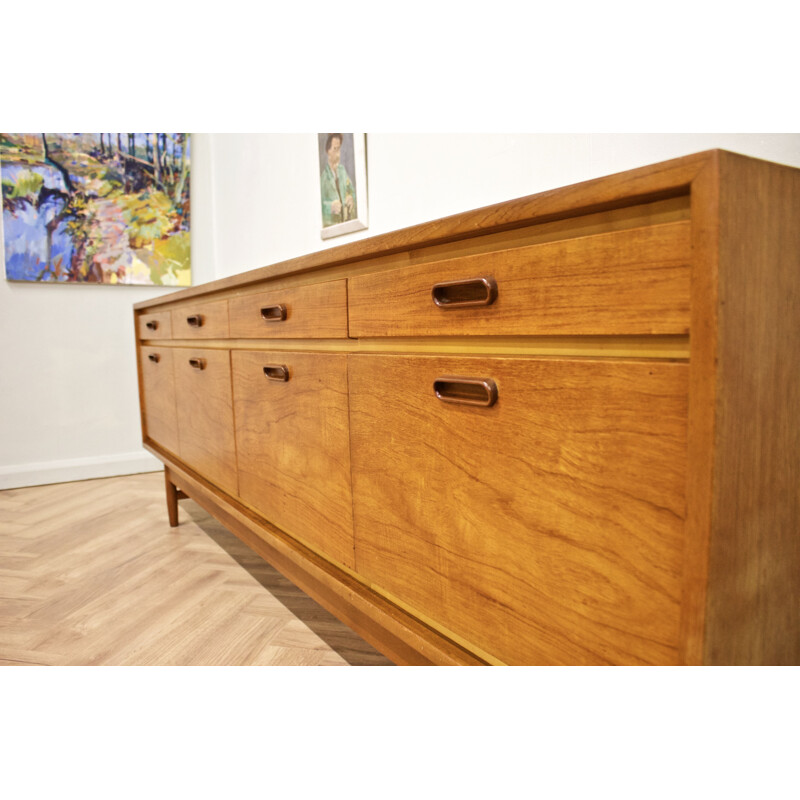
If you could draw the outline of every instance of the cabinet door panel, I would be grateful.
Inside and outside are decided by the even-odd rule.
[[[144,434],[146,438],[174,453],[179,452],[175,386],[173,367],[173,351],[168,348],[141,348],[141,362]]]
[[[503,662],[520,664],[676,663],[682,566],[688,369],[687,364],[546,359],[354,355],[350,359],[351,414],[356,570],[386,593]],[[488,407],[486,385],[459,383],[462,378],[495,383],[498,400]]]
[[[235,351],[232,355],[240,497],[274,524],[323,554],[349,567],[354,567],[347,383],[347,356],[338,354],[320,354],[262,351]]]
[[[229,350],[191,349],[177,348],[174,353],[180,457],[191,468],[233,496],[237,493],[236,457],[233,424],[233,409]]]

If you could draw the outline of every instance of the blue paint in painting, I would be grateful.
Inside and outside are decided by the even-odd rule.
[[[44,274],[48,267],[47,241],[48,237],[47,228],[67,204],[64,198],[56,195],[48,197],[38,208],[27,202],[18,204],[13,211],[5,210],[3,220],[4,229],[6,277],[11,280],[38,281],[66,281],[74,249],[73,242],[67,231],[66,221],[61,221],[53,228],[50,241],[50,264],[62,264],[61,274],[57,277],[52,271]],[[51,168],[2,163],[2,176],[15,180],[21,171],[25,170],[37,173],[44,177],[44,186],[65,191],[63,176],[56,170]]]

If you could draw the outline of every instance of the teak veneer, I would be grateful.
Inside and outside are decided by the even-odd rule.
[[[177,524],[177,499],[184,492],[326,608],[399,664],[800,664],[800,170],[722,151],[710,151],[473,211],[333,248],[135,305],[143,445],[164,462],[170,523]]]

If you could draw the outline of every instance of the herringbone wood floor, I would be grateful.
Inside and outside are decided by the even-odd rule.
[[[383,665],[390,662],[252,552],[191,500],[180,501],[180,527],[169,528],[164,495],[163,472],[0,491],[0,664],[81,665]]]

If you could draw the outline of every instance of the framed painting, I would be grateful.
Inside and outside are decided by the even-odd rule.
[[[318,149],[320,176],[321,217],[322,221],[321,236],[324,239],[368,228],[366,146],[366,135],[362,133],[318,133]]]
[[[190,243],[190,135],[186,133],[0,133],[0,176],[2,183],[5,275],[8,281],[176,286],[191,286]]]

